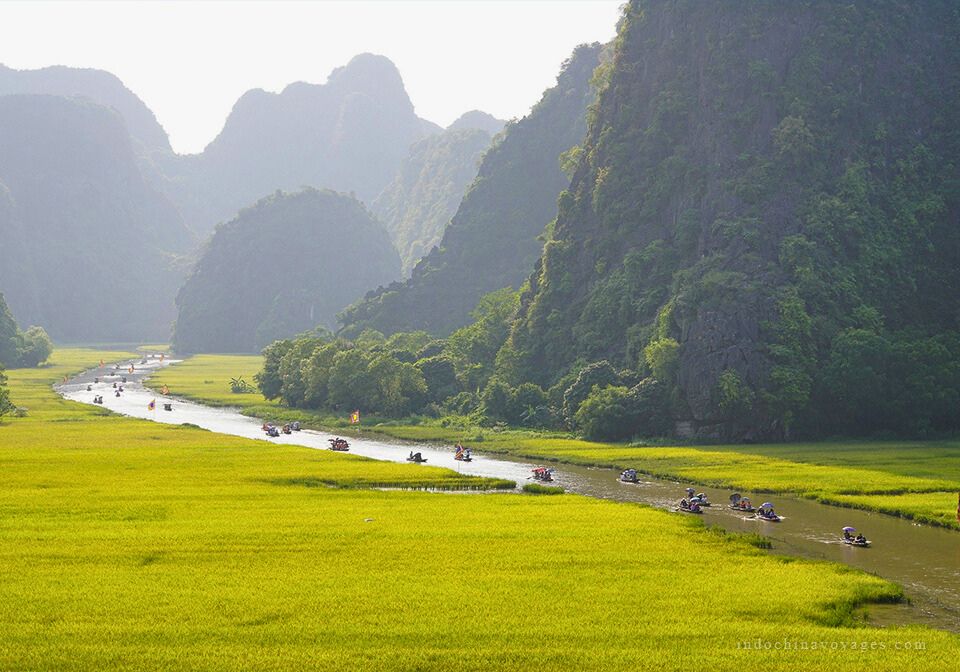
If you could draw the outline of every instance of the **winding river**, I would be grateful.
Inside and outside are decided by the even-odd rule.
[[[704,521],[737,532],[756,532],[771,538],[774,553],[841,562],[902,584],[909,599],[908,604],[870,607],[870,620],[877,625],[916,623],[960,633],[960,535],[955,531],[916,524],[904,519],[871,512],[834,507],[786,495],[759,495],[752,497],[755,504],[771,499],[785,520],[769,524],[733,511],[725,506],[732,491],[643,476],[638,484],[621,483],[614,469],[555,465],[556,484],[580,495],[672,509],[690,485],[706,492],[714,506],[705,510]],[[185,400],[163,397],[143,386],[143,380],[156,370],[177,360],[147,359],[145,364],[135,361],[86,372],[55,388],[66,399],[92,404],[95,394],[103,397],[104,407],[121,414],[172,424],[190,423],[219,433],[321,449],[327,449],[331,433],[306,430],[270,439],[261,431],[261,421],[243,415],[235,409],[210,407]],[[474,452],[472,463],[454,461],[451,447],[416,444],[429,464],[479,476],[504,478],[526,483],[535,465],[522,459]],[[381,460],[404,462],[412,447],[409,443],[387,438],[349,438],[351,453]],[[839,542],[839,530],[848,524],[863,532],[872,542],[871,548],[855,548]],[[123,393],[116,397],[113,383],[127,377]],[[156,397],[157,409],[150,411],[147,404]],[[172,411],[164,411],[163,402],[172,402]],[[127,371],[131,363],[135,368],[134,374]]]

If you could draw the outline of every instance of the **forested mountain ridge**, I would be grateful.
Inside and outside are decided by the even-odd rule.
[[[487,131],[462,124],[424,139],[412,145],[395,178],[373,202],[372,210],[385,225],[401,257],[404,273],[408,272],[422,256],[441,240],[444,230],[457,208],[466,190],[476,175],[481,155],[489,147],[492,137]]]
[[[241,211],[235,219],[218,227],[177,297],[178,314],[172,342],[179,353],[214,352],[256,352],[273,341],[319,326],[334,327],[336,313],[368,289],[400,276],[400,260],[381,224],[373,219],[361,203],[346,195],[309,188],[296,193],[278,192]]]
[[[35,70],[15,70],[0,64],[0,95],[23,94],[43,94],[69,97],[76,96],[86,98],[93,102],[116,110],[123,119],[131,136],[145,152],[172,150],[166,133],[150,109],[112,73],[96,69],[53,66]]]
[[[293,190],[308,186],[355,193],[358,198],[369,204],[392,179],[412,143],[442,129],[416,116],[397,69],[387,57],[363,53],[331,73],[326,84],[292,83],[277,95],[259,89],[248,91],[237,101],[220,134],[198,155],[168,157],[157,164],[168,179],[166,188],[191,227],[200,234],[208,233],[216,223],[229,219],[241,209],[278,189]]]
[[[556,214],[556,197],[570,182],[560,167],[559,156],[582,140],[586,127],[586,111],[594,95],[589,81],[600,59],[601,45],[579,46],[562,69],[555,86],[546,91],[527,117],[508,124],[485,155],[478,173],[443,236],[441,243],[417,264],[409,280],[374,291],[342,314],[345,335],[356,334],[368,327],[386,333],[422,330],[444,336],[470,321],[469,313],[484,294],[508,286],[519,286],[528,275],[543,245],[538,237]]]
[[[59,341],[110,341],[166,338],[173,315],[172,300],[180,277],[171,267],[171,253],[189,245],[190,237],[175,208],[142,178],[135,149],[124,122],[117,112],[84,99],[47,95],[0,95],[0,287],[20,323],[41,325]]]
[[[651,376],[666,387],[676,432],[710,438],[783,437],[831,432],[922,431],[957,429],[960,386],[960,181],[957,163],[960,150],[960,13],[953,2],[652,2],[633,0],[628,6],[573,181],[561,198],[557,223],[521,301],[520,315],[498,360],[501,379],[549,384],[586,363],[605,359]]]

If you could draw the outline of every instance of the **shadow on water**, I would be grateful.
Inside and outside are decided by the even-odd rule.
[[[613,469],[554,464],[556,483],[567,491],[591,497],[672,509],[690,486],[707,493],[713,505],[702,514],[705,522],[733,532],[758,533],[771,539],[774,553],[840,562],[902,584],[909,601],[905,604],[870,606],[868,620],[875,625],[914,623],[960,632],[960,536],[955,531],[922,525],[879,513],[834,507],[786,495],[757,495],[754,504],[771,499],[784,519],[779,523],[764,522],[726,507],[731,491],[644,476],[638,484],[621,483]],[[56,388],[65,398],[91,404],[95,395],[103,395],[104,407],[118,413],[171,424],[189,424],[216,432],[254,439],[327,450],[330,433],[306,430],[268,440],[261,428],[261,421],[242,415],[237,409],[208,407],[194,402],[164,397],[142,386],[143,379],[174,360],[148,359],[144,365],[137,361],[91,370]],[[428,465],[446,467],[465,474],[514,480],[521,486],[529,481],[534,464],[521,459],[474,453],[472,463],[455,461],[450,446],[412,444],[384,438],[350,438],[351,453],[379,460],[404,462],[412,449],[422,453]],[[849,525],[863,532],[872,542],[871,548],[856,548],[843,544],[838,537],[842,527]],[[116,396],[112,385],[124,376],[128,379],[120,396]],[[158,400],[154,411],[147,408],[152,399]],[[163,403],[170,402],[172,411],[163,410]]]

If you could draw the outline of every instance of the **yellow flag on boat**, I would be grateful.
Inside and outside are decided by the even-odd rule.
[[[360,424],[360,410],[356,410],[350,414],[349,419],[350,424]]]
[[[155,399],[154,399],[149,402],[147,407],[149,411],[154,411],[155,409]]]

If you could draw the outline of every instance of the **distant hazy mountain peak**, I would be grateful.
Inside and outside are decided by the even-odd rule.
[[[506,122],[480,110],[471,110],[463,114],[448,126],[447,130],[477,129],[485,131],[491,135],[495,135],[502,129]]]
[[[90,68],[76,68],[58,65],[32,70],[16,70],[0,64],[0,95],[21,94],[43,94],[70,97],[83,97],[101,105],[112,108],[120,114],[132,137],[148,150],[170,150],[169,138],[151,111],[118,77],[106,71]]]

